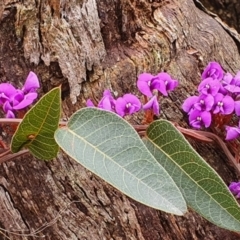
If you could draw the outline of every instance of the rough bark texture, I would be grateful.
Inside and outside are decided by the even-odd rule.
[[[221,63],[225,70],[235,74],[240,68],[240,58],[235,38],[227,30],[227,25],[221,24],[212,16],[198,8],[198,1],[184,0],[159,1],[149,0],[4,0],[0,2],[0,82],[10,81],[20,86],[31,69],[37,73],[42,83],[41,94],[62,83],[63,103],[63,117],[67,118],[76,110],[84,106],[87,98],[99,100],[104,89],[111,89],[116,96],[129,91],[137,93],[135,86],[137,75],[144,71],[155,73],[165,70],[181,82],[177,90],[161,102],[162,116],[186,126],[186,117],[182,112],[180,106],[186,97],[194,94],[202,70],[211,59]],[[239,239],[239,235],[215,226],[190,210],[184,217],[176,217],[144,206],[128,198],[86,170],[64,154],[60,153],[57,158],[49,162],[40,161],[29,155],[1,164],[0,169],[0,225],[2,233],[0,239],[38,239],[38,238],[55,240],[78,239],[100,240],[107,239],[142,239],[153,240],[162,239],[166,240],[207,239]],[[217,146],[202,144],[191,141],[194,147],[220,174],[226,183],[237,179],[234,170]],[[3,128],[0,135],[4,135]],[[141,121],[135,118],[135,122]]]

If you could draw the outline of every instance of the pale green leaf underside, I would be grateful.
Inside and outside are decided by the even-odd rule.
[[[160,165],[149,152],[134,129],[123,119],[113,113],[95,108],[84,108],[73,114],[68,123],[68,127],[56,130],[55,138],[60,147],[70,156],[82,165],[130,197],[142,203],[152,207],[158,209],[178,215],[182,215],[186,210],[186,204],[179,190],[169,175]]]
[[[61,109],[61,91],[60,87],[56,87],[50,91],[45,95],[27,112],[22,121],[19,125],[12,139],[11,147],[11,151],[14,153],[20,151],[24,147],[28,148],[33,155],[38,158],[45,160],[49,160],[56,157],[59,148],[54,138],[54,131],[58,128]]]
[[[232,195],[228,190],[226,185],[213,169],[203,160],[185,139],[181,133],[169,122],[164,120],[160,120],[152,123],[147,130],[147,135],[148,139],[143,140],[150,151],[164,168],[166,169],[182,192],[188,205],[207,219],[217,225],[224,228],[235,231],[240,231],[240,209],[236,201]]]

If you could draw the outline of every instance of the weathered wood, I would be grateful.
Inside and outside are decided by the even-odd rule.
[[[234,73],[240,68],[240,59],[238,49],[232,37],[215,19],[199,9],[189,0],[156,1],[140,0],[28,0],[22,1],[6,0],[0,3],[0,74],[1,82],[10,81],[20,85],[24,80],[29,70],[35,70],[42,82],[41,94],[62,83],[63,95],[63,117],[68,117],[76,110],[84,106],[87,98],[99,100],[104,89],[111,89],[116,96],[129,91],[139,94],[135,86],[137,75],[144,71],[155,73],[166,71],[180,81],[180,85],[176,91],[161,101],[162,116],[186,126],[186,117],[181,110],[181,105],[186,97],[193,94],[200,80],[200,74],[206,64],[211,60],[219,61],[226,71]],[[240,239],[237,234],[218,228],[190,210],[184,217],[176,217],[144,206],[128,198],[83,168],[64,154],[60,153],[57,158],[49,162],[40,161],[29,155],[1,164],[0,169],[0,226],[3,230],[2,240],[5,234],[11,239],[67,239],[145,239],[149,240],[166,239],[177,239],[181,240],[192,239]],[[202,144],[190,141],[199,152],[219,173],[226,183],[237,179],[233,169],[217,146]],[[135,122],[141,121],[136,117]]]

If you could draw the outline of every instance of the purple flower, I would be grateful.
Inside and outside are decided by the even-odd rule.
[[[238,138],[240,135],[240,123],[239,121],[239,126],[237,127],[226,126],[226,132],[227,130],[226,138],[224,139],[228,140],[232,140]]]
[[[190,113],[189,117],[189,121],[191,126],[195,128],[199,129],[204,126],[206,128],[210,126],[212,118],[211,117],[211,113],[207,111],[200,111],[196,109],[195,109]]]
[[[219,93],[214,97],[215,103],[215,107],[213,111],[214,114],[219,113],[221,113],[225,115],[230,114],[234,111],[235,103],[232,97],[228,96],[229,95],[224,96],[223,94]]]
[[[240,93],[240,73],[239,71],[233,79],[232,75],[229,73],[227,73],[224,78],[222,82],[223,87],[228,91],[232,93]]]
[[[103,94],[103,96],[101,100],[100,100],[98,104],[98,108],[99,108],[115,112],[115,105],[116,101],[113,97],[110,91],[111,90],[105,90]],[[95,107],[94,103],[89,99],[88,99],[86,103],[87,107]]]
[[[116,101],[113,97],[110,91],[111,90],[105,90],[103,94],[103,97],[98,104],[98,107],[103,109],[111,111],[115,111],[115,105]]]
[[[205,69],[204,70],[202,74],[202,78],[203,80],[210,77],[215,80],[221,80],[223,77],[224,72],[222,68],[219,63],[215,62],[209,62],[209,63]]]
[[[33,101],[37,98],[38,94],[36,93],[36,89],[40,87],[38,79],[35,73],[31,72],[30,72],[28,76],[22,89],[17,89],[9,83],[4,83],[0,84],[0,104],[3,105],[3,109],[6,115],[6,117],[11,118],[15,118],[15,113],[14,115],[15,110],[19,110],[24,108],[28,106],[33,103]]]
[[[148,73],[143,73],[139,75],[137,83],[137,88],[138,86],[139,91],[148,97],[152,97],[153,95],[153,91],[156,90],[157,90],[165,96],[169,95],[168,94],[167,91],[171,91],[175,89],[178,85],[178,81],[171,78],[169,74],[162,72],[155,76],[152,75]]]
[[[144,110],[151,109],[153,109],[154,114],[157,116],[159,116],[160,112],[160,109],[159,104],[157,98],[157,96],[153,96],[143,107]]]
[[[229,190],[237,197],[235,198],[240,198],[240,182],[232,182],[229,186]]]
[[[175,89],[178,85],[178,81],[173,79],[172,79],[170,75],[164,72],[161,72],[163,73],[159,73],[156,77],[155,76],[151,83],[151,88],[157,90],[165,96],[169,96],[168,95],[167,91],[171,91]]]
[[[218,92],[221,86],[221,83],[220,82],[213,79],[213,78],[210,77],[205,79],[199,84],[198,89],[198,91],[201,93],[206,95],[211,94],[213,96],[215,96]]]
[[[131,94],[126,94],[122,97],[119,97],[116,101],[115,107],[116,113],[120,115],[122,117],[128,114],[132,114],[140,110],[141,108],[141,103],[140,101],[135,95]]]
[[[210,94],[206,95],[202,94],[201,97],[200,95],[197,101],[194,105],[195,108],[200,111],[211,111],[212,108],[214,104],[214,97],[211,95]]]

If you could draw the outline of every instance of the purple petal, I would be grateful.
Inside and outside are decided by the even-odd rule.
[[[224,97],[224,95],[220,93],[219,93],[215,95],[214,98],[215,103],[221,102]]]
[[[179,84],[178,80],[171,79],[171,80],[167,85],[167,91],[171,91],[175,89]]]
[[[23,97],[25,98],[18,104],[19,105],[13,106],[13,109],[17,110],[22,109],[28,106],[33,103],[33,101],[37,98],[38,94],[34,92],[31,92],[27,94]]]
[[[26,92],[30,92],[34,91],[38,88],[40,87],[39,81],[37,76],[34,72],[30,71],[28,75],[24,85],[22,89],[22,92],[23,90],[26,94]]]
[[[229,186],[229,190],[235,195],[239,193],[240,191],[240,183],[238,182],[232,182]]]
[[[234,85],[239,86],[240,86],[240,72],[239,70],[233,79]]]
[[[198,101],[199,97],[197,96],[190,96],[192,97],[188,97],[184,102],[182,106],[182,109],[187,113],[189,113],[191,109],[192,109],[194,104]]]
[[[164,72],[161,72],[155,77],[154,78],[151,85],[151,89],[156,89],[160,92],[165,96],[168,96],[167,91],[171,91],[175,89],[178,85],[178,81],[177,80],[173,80],[169,74]]]
[[[160,112],[159,114],[160,109],[158,101],[156,96],[153,96],[143,107],[144,110],[151,109],[153,109],[154,114],[157,116],[159,116]]]
[[[225,96],[222,101],[223,103],[224,114],[231,114],[234,110],[235,105],[234,103],[234,99],[233,101],[232,97],[228,96]]]
[[[12,107],[12,106],[9,101],[6,101],[3,105],[3,111],[6,113],[10,110],[14,109]]]
[[[232,74],[231,74],[227,72],[224,76],[221,82],[223,86],[225,86],[231,84],[231,83],[233,79],[233,78]]]
[[[166,89],[166,85],[165,85],[164,81],[158,79],[154,79],[152,82],[151,87],[152,91],[155,90],[159,91],[162,95],[167,96],[168,94]]]
[[[168,95],[165,82],[162,80],[157,78],[153,80],[151,84],[151,89],[154,90],[156,89],[157,90],[165,96],[169,96]]]
[[[116,101],[115,109],[117,114],[121,116],[121,117],[125,116],[126,112],[126,104],[127,104],[125,100],[124,101],[123,97],[119,97]]]
[[[93,102],[89,99],[86,101],[86,106],[89,107],[95,107]]]
[[[201,117],[200,114],[201,116],[201,111],[195,109],[192,111],[191,112],[189,116],[189,121],[191,126],[198,129],[201,128],[202,125],[200,117]]]
[[[202,121],[203,123],[206,128],[208,128],[211,124],[212,119],[211,114],[210,112],[204,111],[204,113],[203,111],[201,115]]]
[[[138,78],[137,82],[137,86],[140,92],[147,96],[147,97],[151,97],[153,95],[150,88],[151,82],[154,76],[151,74],[147,73],[143,73],[139,75]]]
[[[240,198],[240,191],[236,196],[237,200],[238,199]]]
[[[226,132],[227,130],[226,138],[224,139],[228,140],[232,140],[239,137],[240,133],[240,129],[236,127],[234,127],[226,126]]]
[[[23,91],[21,90],[17,90],[15,95],[10,98],[12,106],[18,105],[24,98],[25,96]]]
[[[8,110],[5,116],[7,118],[15,118],[15,114],[10,110]]]
[[[10,97],[15,94],[17,90],[16,89],[14,86],[9,83],[1,83],[0,86],[0,97],[2,93],[9,98]]]
[[[110,91],[109,90],[105,90],[103,95],[104,95],[102,99],[100,101],[98,105],[98,107],[103,109],[111,111],[115,111],[115,100],[112,95]]]
[[[228,85],[224,87],[225,89],[231,93],[240,93],[240,87],[235,85]]]

